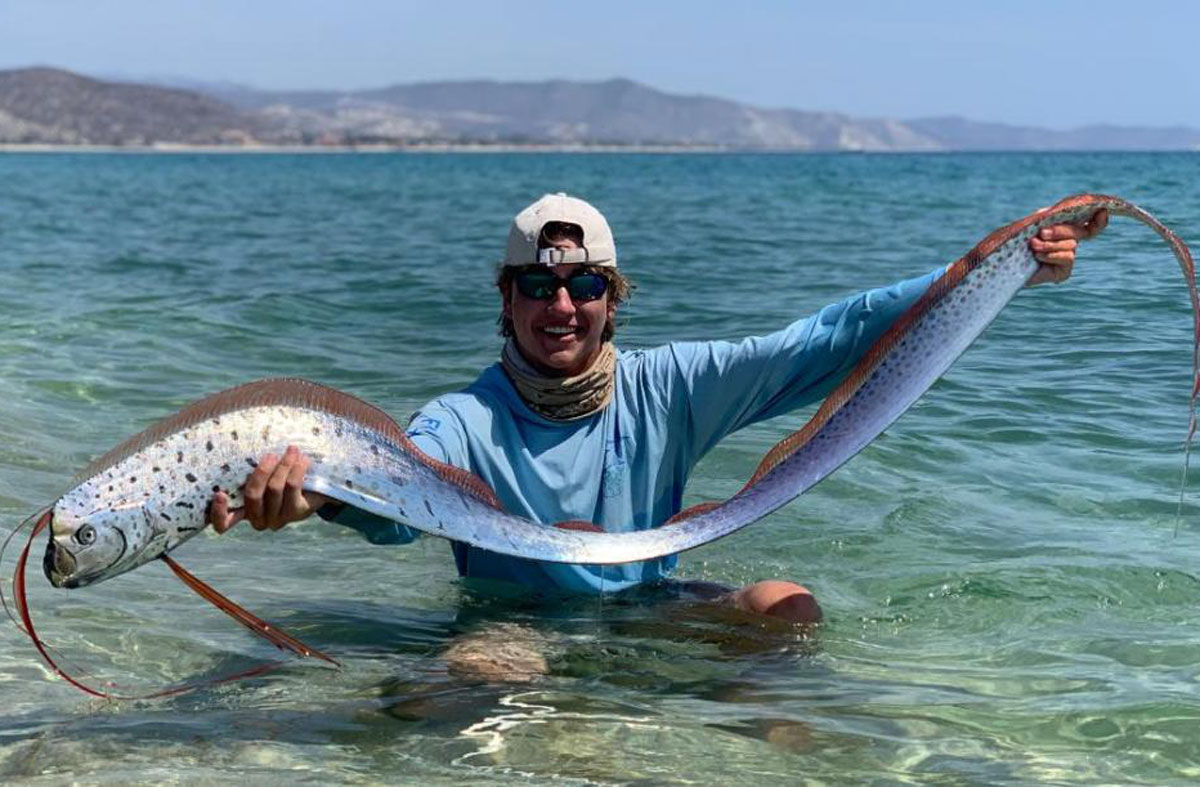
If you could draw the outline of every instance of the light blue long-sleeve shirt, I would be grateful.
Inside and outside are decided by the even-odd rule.
[[[677,342],[653,349],[618,352],[614,395],[608,405],[593,415],[570,421],[549,420],[528,408],[498,363],[487,368],[467,389],[439,397],[422,408],[410,423],[408,433],[418,448],[431,456],[477,474],[492,487],[506,511],[541,522],[587,520],[613,533],[659,526],[680,510],[686,481],[696,462],[725,436],[745,426],[790,411],[824,397],[841,382],[866,350],[940,275],[941,269],[925,276],[855,295],[774,333],[737,342]],[[505,556],[455,542],[451,543],[461,576],[513,582],[545,592],[592,593],[617,591],[665,577],[676,565],[676,556],[614,566],[559,564]],[[347,508],[333,520],[362,532],[373,544],[404,544],[416,538],[415,530]]]

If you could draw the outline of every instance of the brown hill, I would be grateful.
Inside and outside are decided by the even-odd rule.
[[[556,145],[681,146],[742,150],[878,151],[989,150],[1200,150],[1200,130],[1182,128],[1091,127],[1062,131],[975,122],[957,117],[911,120],[857,118],[835,113],[762,108],[710,96],[669,94],[629,80],[510,82],[483,80],[392,85],[372,91],[261,91],[233,86],[168,87],[96,80],[51,67],[0,71],[0,143],[142,146],[164,143],[204,145],[284,144],[329,145],[460,143]]]
[[[0,142],[96,145],[145,145],[161,142],[200,144],[228,144],[249,141],[257,125],[223,101],[188,91],[141,85],[99,81],[50,67],[0,71]]]

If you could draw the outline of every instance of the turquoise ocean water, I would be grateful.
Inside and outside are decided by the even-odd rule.
[[[10,625],[0,633],[0,781],[65,781],[513,783],[1000,783],[1185,782],[1200,778],[1200,476],[1193,481],[1176,521],[1191,359],[1188,295],[1170,252],[1146,227],[1120,219],[1085,249],[1069,284],[1024,292],[937,386],[879,440],[820,486],[770,518],[682,557],[679,576],[738,584],[769,577],[797,579],[817,591],[828,620],[811,639],[712,609],[641,599],[544,603],[488,597],[459,584],[447,546],[432,537],[407,547],[372,547],[349,531],[314,523],[263,536],[248,529],[192,540],[175,556],[221,591],[344,662],[341,672],[298,661],[265,677],[156,702],[96,702],[49,674],[26,639]],[[227,155],[63,155],[0,156],[0,533],[55,497],[89,459],[202,394],[258,377],[296,374],[352,391],[402,418],[435,394],[463,386],[498,354],[492,274],[512,213],[545,191],[564,190],[592,199],[611,219],[624,268],[639,285],[617,335],[625,347],[768,332],[856,290],[923,273],[958,257],[993,228],[1076,191],[1110,192],[1140,203],[1200,248],[1200,155]],[[31,572],[31,603],[46,639],[93,678],[145,689],[249,666],[275,654],[153,564],[94,588],[59,592]],[[732,495],[771,445],[807,417],[799,414],[737,433],[702,462],[691,480],[689,503]],[[548,675],[526,685],[480,686],[447,671],[446,649],[509,639],[545,658]],[[7,593],[15,553],[0,568]]]

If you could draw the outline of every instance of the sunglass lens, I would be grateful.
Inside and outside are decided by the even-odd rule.
[[[551,299],[558,284],[558,279],[553,274],[544,272],[526,272],[516,275],[515,282],[520,293],[529,298],[541,300],[547,300]]]
[[[578,273],[566,279],[559,278],[548,272],[536,271],[529,271],[518,274],[514,279],[519,292],[526,297],[539,300],[552,300],[559,287],[566,286],[570,299],[582,301],[596,300],[604,295],[608,287],[607,279],[603,275],[595,273]]]
[[[581,273],[573,276],[568,280],[568,291],[571,298],[575,300],[594,300],[603,296],[607,289],[608,283],[604,276],[594,273]]]

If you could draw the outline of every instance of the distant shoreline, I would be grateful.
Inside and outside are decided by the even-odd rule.
[[[722,146],[630,145],[601,145],[445,143],[409,145],[206,145],[161,144],[138,146],[102,145],[71,145],[0,143],[0,156],[7,153],[60,154],[118,154],[141,155],[147,154],[276,155],[430,154],[467,153],[487,154],[491,153],[668,154],[755,154],[838,155],[944,155],[968,153],[991,154],[1019,154],[1042,153],[1075,154],[1200,153],[1200,149],[1049,149],[975,150],[870,150],[771,148],[747,148]]]
[[[272,155],[289,154],[318,155],[327,154],[350,155],[355,154],[548,153],[713,154],[880,155],[943,155],[969,153],[990,154],[1019,154],[1042,153],[1073,154],[1200,153],[1200,148],[1160,149],[1048,149],[972,150],[968,149],[918,150],[889,149],[884,150],[812,149],[786,148],[747,148],[726,146],[668,145],[539,144],[440,143],[401,145],[192,145],[169,143],[146,145],[67,145],[36,143],[0,143],[0,155],[8,153],[63,154],[153,154]]]
[[[519,153],[523,152],[538,153],[550,152],[563,153],[708,153],[735,152],[824,152],[800,150],[753,150],[718,146],[653,145],[597,145],[529,144],[441,143],[401,145],[191,145],[168,143],[135,146],[109,145],[79,145],[0,143],[0,153],[96,153],[233,154],[303,154],[464,153]]]
[[[249,87],[194,84],[191,90],[125,81],[106,81],[50,66],[0,70],[0,153],[84,153],[287,154],[296,155],[370,153],[541,154],[785,154],[878,153],[1151,152],[1200,151],[1200,128],[1128,126],[1100,123],[1069,128],[1042,128],[948,116],[916,118],[858,118],[836,112],[762,107],[711,96],[673,94],[620,77],[599,81],[543,80],[537,82],[473,80],[397,84],[369,90],[260,91]]]

